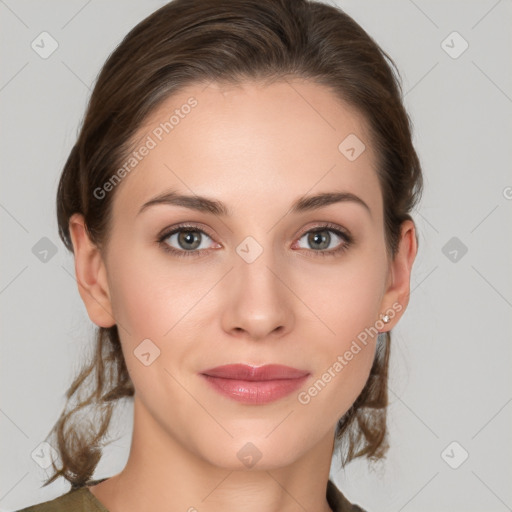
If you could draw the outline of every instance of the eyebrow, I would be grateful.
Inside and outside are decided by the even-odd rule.
[[[164,204],[184,207],[190,209],[219,216],[233,216],[231,211],[223,202],[202,196],[192,195],[194,196],[180,194],[171,190],[155,197],[143,204],[137,215],[138,215],[151,206]],[[290,213],[299,213],[314,210],[337,203],[344,202],[350,202],[361,205],[371,215],[371,211],[368,205],[358,196],[349,192],[337,191],[339,192],[325,192],[310,196],[303,196],[297,199],[292,205]]]

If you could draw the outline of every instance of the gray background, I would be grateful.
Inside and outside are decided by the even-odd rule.
[[[394,333],[391,364],[389,423],[391,448],[386,461],[371,472],[365,461],[355,461],[340,473],[338,458],[333,458],[332,477],[349,499],[372,511],[512,511],[511,465],[512,383],[511,367],[512,253],[511,235],[512,177],[510,170],[512,147],[512,1],[355,0],[339,2],[395,60],[403,76],[405,101],[415,127],[415,140],[425,174],[425,194],[414,216],[420,236],[419,253],[413,270],[411,304]],[[1,360],[1,455],[0,509],[4,512],[56,497],[69,488],[63,479],[40,490],[46,472],[31,458],[61,413],[65,392],[92,340],[93,330],[74,281],[73,259],[58,238],[54,204],[59,174],[76,136],[92,83],[109,53],[132,27],[165,2],[159,1],[96,0],[46,1],[0,0],[1,46],[0,106],[2,119],[0,217],[2,239],[0,289],[2,355]],[[119,472],[127,460],[131,429],[131,405],[120,408],[118,422],[121,439],[108,447],[94,477],[98,478]],[[45,30],[59,43],[56,51],[44,60],[30,45]],[[44,236],[55,244],[57,253],[41,261],[37,245]],[[459,56],[466,40],[470,47]]]

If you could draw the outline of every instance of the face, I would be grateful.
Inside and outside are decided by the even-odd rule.
[[[137,406],[164,434],[201,458],[224,468],[240,468],[240,449],[261,452],[260,468],[288,465],[324,439],[332,439],[337,420],[347,411],[366,384],[375,353],[377,333],[391,327],[379,321],[380,313],[392,313],[394,323],[404,305],[409,273],[396,271],[404,285],[392,285],[393,263],[386,258],[382,196],[376,172],[376,156],[363,117],[322,86],[302,81],[261,84],[190,86],[167,99],[137,133],[140,160],[109,193],[114,194],[110,237],[101,265],[98,282],[104,278],[105,306],[112,314],[110,319],[87,310],[97,325],[109,326],[117,322],[126,363],[136,391]],[[250,384],[204,377],[203,371],[229,364],[282,365],[300,370],[304,378]],[[323,194],[346,194],[332,201],[304,199]],[[169,193],[189,196],[193,200],[162,199]]]

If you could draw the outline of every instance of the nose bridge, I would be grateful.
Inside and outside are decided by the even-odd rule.
[[[265,240],[262,244],[250,235],[236,247],[236,256],[233,270],[230,274],[229,297],[230,304],[226,310],[225,323],[224,328],[228,330],[238,330],[242,329],[252,336],[258,338],[266,336],[278,328],[288,330],[293,319],[287,288],[278,277],[281,271],[276,267],[277,263],[271,240],[272,236],[265,236]]]
[[[264,242],[260,243],[254,238],[249,236],[237,246],[236,251],[238,258],[235,264],[234,271],[241,285],[241,292],[245,291],[244,296],[250,295],[257,300],[259,298],[268,302],[276,299],[277,296],[282,296],[282,285],[276,277],[277,272],[276,265],[276,256],[272,248],[271,236],[267,236]]]

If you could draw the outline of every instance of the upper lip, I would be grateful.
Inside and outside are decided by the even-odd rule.
[[[309,372],[287,366],[274,364],[265,365],[257,367],[243,364],[229,364],[208,369],[201,372],[202,374],[220,378],[244,380],[249,381],[262,381],[300,378],[309,374]]]

